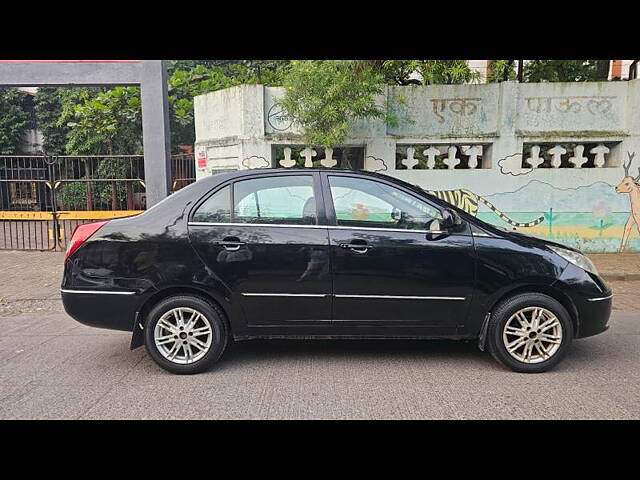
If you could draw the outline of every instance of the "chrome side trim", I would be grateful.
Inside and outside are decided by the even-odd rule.
[[[137,293],[134,291],[104,291],[84,290],[80,290],[62,289],[60,290],[62,293],[79,294],[97,294],[120,295],[133,295]]]
[[[384,228],[362,227],[339,226],[331,225],[298,225],[276,224],[243,223],[206,222],[188,222],[188,226],[215,226],[238,227],[265,227],[288,228],[305,228],[326,229],[349,230],[385,231],[396,232],[426,233],[439,234],[444,234],[450,232],[439,230],[422,230],[404,229]]]
[[[298,225],[276,224],[243,223],[203,222],[188,222],[188,226],[214,226],[237,227],[266,227],[289,228],[308,228],[325,229],[329,227],[326,225]]]
[[[254,297],[320,297],[333,296],[337,298],[367,298],[390,299],[428,300],[456,300],[461,301],[466,299],[466,297],[429,296],[405,296],[383,295],[357,295],[337,294],[333,295],[329,294],[301,294],[279,293],[242,293],[243,296]]]
[[[461,301],[466,299],[466,297],[458,297],[436,296],[405,296],[383,295],[355,295],[337,294],[333,297],[340,298],[367,298],[390,299],[398,299],[421,300],[456,300]]]
[[[588,301],[591,302],[597,301],[606,300],[613,298],[613,294],[610,295],[605,297],[603,297],[589,298]]]
[[[242,293],[243,296],[254,297],[325,297],[329,294],[300,294],[278,293]]]
[[[384,228],[362,227],[340,226],[335,226],[326,226],[330,229],[345,230],[357,230],[380,231],[401,232],[422,233],[448,233],[438,230],[420,230],[404,229]]]
[[[493,238],[493,236],[485,233],[473,233],[472,235],[475,237],[482,237]]]

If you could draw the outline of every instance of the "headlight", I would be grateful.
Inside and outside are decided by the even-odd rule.
[[[592,273],[597,275],[598,273],[596,268],[589,258],[582,254],[574,251],[559,247],[553,246],[549,246],[550,249],[559,255],[566,260],[584,270]]]

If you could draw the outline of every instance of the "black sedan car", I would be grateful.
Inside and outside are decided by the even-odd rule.
[[[132,331],[131,349],[145,344],[150,356],[162,367],[174,373],[196,373],[206,370],[221,357],[229,341],[261,338],[403,338],[476,340],[504,365],[518,372],[543,372],[561,361],[573,339],[606,331],[613,295],[590,261],[578,251],[559,244],[490,225],[415,186],[384,175],[347,170],[271,169],[224,173],[205,178],[173,194],[139,216],[79,226],[67,251],[61,295],[67,313],[82,323],[97,327]]]

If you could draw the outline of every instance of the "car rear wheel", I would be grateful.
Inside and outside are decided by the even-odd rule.
[[[538,293],[527,293],[514,296],[501,302],[492,313],[487,334],[487,345],[492,356],[504,365],[517,372],[530,373],[539,373],[549,370],[560,362],[566,353],[573,338],[573,326],[568,312],[558,301],[546,295]]]
[[[176,374],[194,374],[208,369],[220,358],[226,347],[228,339],[228,328],[222,313],[218,308],[197,296],[180,295],[167,298],[158,303],[150,312],[144,329],[146,349],[155,362],[164,369]]]

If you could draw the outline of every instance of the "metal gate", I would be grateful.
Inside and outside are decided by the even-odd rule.
[[[143,155],[115,155],[111,156],[0,156],[0,249],[41,250],[64,250],[76,226],[94,221],[136,215],[146,208]],[[195,181],[195,167],[193,155],[177,155],[172,158],[172,192],[177,190]]]

